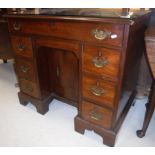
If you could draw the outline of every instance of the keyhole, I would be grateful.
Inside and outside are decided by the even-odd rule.
[[[60,74],[60,70],[58,66],[57,65],[56,72],[58,78]]]
[[[99,86],[100,84],[98,80],[96,83],[96,86]]]
[[[102,56],[102,52],[101,49],[98,53],[98,56],[101,57]]]

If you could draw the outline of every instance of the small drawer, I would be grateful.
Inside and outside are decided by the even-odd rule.
[[[67,21],[61,20],[55,20],[45,21],[41,20],[23,19],[25,20],[19,19],[9,19],[9,27],[11,32],[18,33],[34,34],[39,35],[51,36],[69,39],[91,42],[100,43],[100,44],[104,43],[109,45],[118,46],[122,46],[123,35],[124,29],[124,25],[115,23],[116,24],[103,22],[102,23],[86,22],[80,22],[65,20]]]
[[[81,114],[83,118],[84,119],[90,122],[100,126],[104,128],[108,128],[107,129],[111,128],[112,120],[112,112],[104,108],[97,105],[93,104],[89,102],[83,101],[82,104],[82,112]]]
[[[29,60],[18,57],[17,59],[16,57],[16,68],[18,77],[21,78],[32,81],[33,82],[37,81],[35,79],[35,71],[33,62]]]
[[[103,48],[87,45],[84,46],[83,59],[83,70],[89,72],[90,72],[99,76],[103,78],[110,78],[114,80],[117,80],[119,71],[120,60],[121,52],[119,51],[106,48]]]
[[[19,83],[21,91],[33,97],[40,98],[40,93],[36,83],[34,83],[24,79],[19,79]]]
[[[102,106],[103,105],[105,105],[111,108],[115,107],[114,106],[114,103],[116,91],[116,86],[112,83],[105,81],[97,79],[92,78],[87,76],[83,76],[82,85],[83,85],[83,89],[82,93],[84,98],[87,99],[88,99]]]
[[[11,36],[11,39],[13,50],[14,51],[16,55],[27,57],[31,57],[29,58],[33,57],[33,52],[32,47],[31,38],[27,37],[15,36]]]

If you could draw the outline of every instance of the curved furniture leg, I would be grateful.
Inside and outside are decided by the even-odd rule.
[[[149,104],[147,105],[145,117],[142,129],[141,130],[137,130],[136,135],[137,133],[137,136],[141,138],[145,136],[147,128],[148,128],[149,124],[155,108],[155,84],[153,84],[151,92],[149,96]]]

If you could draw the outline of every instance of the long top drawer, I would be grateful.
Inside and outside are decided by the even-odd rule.
[[[110,45],[117,46],[121,47],[122,45],[123,36],[124,26],[123,24],[119,24],[105,23],[107,22],[102,23],[82,22],[65,21],[57,20],[43,20],[45,21],[40,20],[24,19],[25,20],[19,19],[9,19],[9,28],[11,32],[18,33],[22,33],[40,35],[50,36],[59,37],[67,39],[80,40],[88,42],[100,43],[104,43]]]

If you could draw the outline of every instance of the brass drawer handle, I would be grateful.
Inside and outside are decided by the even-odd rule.
[[[109,62],[106,58],[102,57],[97,57],[99,56],[96,57],[92,59],[92,63],[93,63],[95,67],[100,68],[101,68],[109,64]]]
[[[100,51],[102,50],[98,51],[98,55],[92,59],[92,63],[93,63],[95,67],[100,68],[101,68],[107,65],[108,63],[109,65],[109,62],[106,58],[102,56],[102,51]]]
[[[99,86],[99,85],[98,81],[96,85],[92,85],[90,88],[90,89],[93,95],[94,94],[96,96],[103,96],[101,95],[105,94],[105,90]]]
[[[21,25],[19,23],[15,22],[13,25],[13,27],[15,31],[19,31],[21,29]]]
[[[100,114],[93,110],[89,113],[89,114],[91,118],[97,120],[98,121],[103,120],[103,115]]]
[[[17,45],[18,50],[22,52],[23,51],[27,48],[26,47],[24,44],[20,43]]]
[[[25,89],[30,92],[33,92],[33,88],[30,86],[26,86],[26,88]]]
[[[100,40],[104,40],[105,39],[111,35],[111,32],[106,30],[102,30],[94,29],[96,30],[92,30],[92,33],[96,39]]]
[[[23,73],[27,73],[29,71],[29,67],[23,66],[21,66],[21,70]]]

